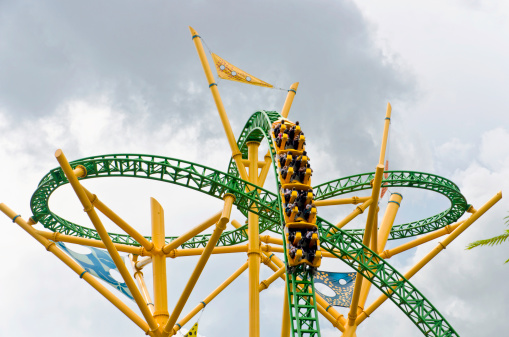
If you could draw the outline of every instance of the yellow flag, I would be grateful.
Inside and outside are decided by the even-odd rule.
[[[196,337],[197,335],[198,327],[198,323],[197,321],[184,337]]]
[[[272,85],[257,78],[245,72],[226,61],[220,57],[213,53],[212,52],[212,57],[219,77],[225,79],[245,83],[260,86],[272,88]]]

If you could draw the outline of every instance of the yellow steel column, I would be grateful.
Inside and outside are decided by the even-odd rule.
[[[201,274],[210,256],[212,251],[230,218],[232,206],[235,198],[232,194],[226,194],[224,197],[224,206],[222,215],[218,222],[214,231],[210,237],[205,249],[202,254],[179,299],[162,332],[162,336],[165,337],[169,336],[176,322]]]
[[[298,88],[299,82],[294,82],[291,86],[288,92],[281,114],[285,118],[287,118],[292,104]],[[265,156],[265,165],[262,170],[258,179],[258,186],[263,187],[265,180],[270,169],[271,158],[270,149]]]
[[[284,301],[282,317],[281,337],[290,337],[291,328],[290,323],[291,325],[290,320],[289,303],[287,287],[286,282],[286,278],[283,276],[285,278],[284,297]]]
[[[352,204],[356,204],[367,201],[371,198],[369,197],[359,197],[353,196],[355,197],[348,198],[336,199],[320,200],[314,201],[315,205],[318,206],[330,206],[335,205]]]
[[[100,248],[106,249],[105,245],[102,241],[94,239],[81,238],[68,235],[61,234],[60,232],[51,232],[36,230],[36,233],[41,236],[56,242],[60,241],[70,243]],[[115,244],[114,245],[117,250],[123,252],[132,254],[145,256],[149,255],[143,247],[135,247],[122,244]]]
[[[216,84],[204,50],[201,41],[201,39],[197,32],[191,27],[189,27],[196,48],[201,62],[212,94],[226,135],[232,152],[232,156],[236,163],[239,172],[242,179],[247,181],[248,179],[245,168],[242,163],[242,156],[237,144],[229,121],[226,113]]]
[[[388,103],[387,106],[386,115],[385,119],[383,136],[382,143],[379,160],[379,165],[384,165],[384,162],[387,144],[388,135],[390,123],[391,113],[392,108],[391,107],[390,103]]]
[[[137,325],[147,334],[156,337],[156,335],[150,329],[147,323],[133,311],[114,295],[93,276],[89,273],[69,256],[57,247],[55,243],[38,234],[35,229],[16,213],[4,204],[0,202],[0,210],[5,214],[42,245],[50,252],[63,262],[78,275],[95,289],[116,307]]]
[[[380,193],[381,183],[383,176],[384,166],[380,164],[376,166],[375,176],[373,182],[371,198],[372,202],[369,208],[367,218],[363,240],[363,244],[369,247],[370,240],[372,231],[376,231],[375,225],[375,217],[378,206],[379,195]]]
[[[282,110],[281,115],[285,118],[287,118],[294,98],[296,94],[299,83],[300,82],[297,82],[293,83],[288,91],[288,93]]]
[[[267,279],[259,283],[259,292],[260,292],[266,289],[277,279],[284,275],[286,270],[286,267],[283,266]]]
[[[142,272],[138,269],[137,269],[135,265],[138,257],[132,254],[129,254],[129,258],[133,269],[135,271],[133,276],[137,282],[140,289],[143,297],[148,307],[152,314],[153,315],[155,310],[154,305],[147,287],[145,282],[143,272]]]
[[[335,227],[340,228],[342,228],[356,217],[364,212],[366,208],[372,204],[372,200],[370,196],[369,199],[365,201],[360,205],[356,207],[354,211],[353,211],[347,216],[344,219],[337,223]],[[327,236],[331,236],[337,232],[336,228],[331,228],[331,229],[327,235]]]
[[[139,243],[148,251],[152,250],[154,245],[145,238],[137,231],[126,222],[119,216],[98,199],[95,194],[93,194],[84,187],[83,189],[87,195],[91,203],[101,212],[129,235],[135,239]]]
[[[123,261],[115,247],[105,228],[97,214],[93,206],[78,180],[62,151],[60,149],[56,151],[55,155],[60,165],[70,184],[84,207],[84,209],[105,245],[110,255],[131,293],[140,310],[150,327],[150,331],[154,332],[154,334],[160,334],[157,332],[158,326],[146,304],[141,294]]]
[[[386,244],[396,216],[400,206],[402,199],[402,195],[398,193],[392,193],[386,209],[378,235],[378,243],[376,251],[378,253],[382,252]]]
[[[248,268],[248,262],[246,262],[226,280],[219,286],[201,302],[188,314],[177,323],[180,325],[174,325],[171,335],[175,335],[180,329],[183,326],[202,309],[216,297],[220,293]]]
[[[248,252],[249,278],[249,306],[250,310],[249,335],[251,337],[259,337],[259,289],[260,252],[259,227],[259,217],[256,213],[248,212],[248,231],[249,235]],[[258,175],[258,154],[259,142],[247,142],[248,149],[249,171],[249,180],[252,184],[257,185]]]
[[[381,238],[379,243],[375,235],[377,234],[374,230],[372,233],[372,242],[370,242],[370,249],[376,252],[384,248],[386,243],[401,201],[403,197],[399,194],[396,193],[392,194],[382,222],[380,234]],[[371,287],[371,282],[363,282],[359,301],[358,306],[358,316],[364,309],[365,303]]]
[[[363,240],[363,244],[369,247],[370,240],[372,231],[377,230],[372,228],[376,225],[375,217],[378,206],[378,202],[380,190],[384,169],[383,165],[379,164],[376,168],[375,177],[373,181],[371,200],[372,200],[368,213],[365,229]],[[361,273],[357,272],[355,284],[347,322],[345,329],[344,337],[351,337],[355,335],[356,327],[355,320],[356,320],[363,280],[364,278]]]
[[[437,230],[406,243],[392,249],[383,251],[380,255],[383,259],[388,259],[393,256],[410,249],[418,246],[426,242],[428,242],[444,235],[452,233],[455,229],[461,225],[465,221],[460,221],[460,222],[446,226],[441,229]]]
[[[445,248],[450,243],[496,203],[502,198],[502,192],[500,191],[480,208],[476,211],[456,229],[441,242],[420,261],[409,270],[404,276],[408,280],[413,276]],[[383,294],[376,300],[357,318],[356,323],[358,325],[364,320],[385,301],[388,297]],[[389,290],[389,294],[393,292]]]
[[[338,312],[331,306],[319,295],[315,293],[317,304],[320,306],[317,306],[319,312],[327,319],[336,327],[341,331],[344,331],[343,325],[344,325],[346,321],[343,315]],[[277,257],[273,254],[269,252],[262,252],[269,260],[273,260],[274,264],[266,264],[275,272],[280,268],[284,267],[284,262]],[[237,220],[233,220],[231,223],[235,228],[239,228],[242,226]],[[283,252],[282,247],[280,251],[278,246],[278,250],[273,248],[273,252]],[[285,281],[286,277],[283,273],[280,277]],[[329,255],[333,256],[332,254]]]
[[[166,263],[166,256],[162,253],[162,249],[165,244],[164,210],[157,200],[150,198],[151,204],[152,236],[152,242],[155,248],[155,251],[152,257],[153,263],[153,278],[154,300],[155,311],[153,315],[157,323],[162,327],[169,317],[167,301],[167,286]]]
[[[270,171],[272,160],[271,155],[269,150],[264,157],[264,163],[265,163],[261,170],[260,174],[258,178],[258,185],[259,187],[263,187],[264,184],[269,171]]]

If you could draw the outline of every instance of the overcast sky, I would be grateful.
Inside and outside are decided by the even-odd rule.
[[[435,173],[455,181],[467,199],[477,209],[499,191],[507,192],[509,185],[509,109],[506,96],[509,85],[509,5],[503,1],[372,1],[258,1],[254,5],[232,1],[194,2],[129,1],[47,2],[2,0],[0,10],[0,200],[27,219],[31,214],[28,202],[40,179],[58,164],[54,158],[55,149],[61,148],[70,160],[107,153],[146,153],[185,159],[225,171],[231,154],[187,26],[194,26],[212,51],[254,76],[283,88],[301,82],[289,118],[302,122],[314,171],[313,184],[352,174],[374,171],[378,157],[386,105],[390,100],[393,110],[388,157],[391,168]],[[109,335],[142,336],[142,331],[5,216],[2,221],[4,255],[0,280],[0,336],[105,336]],[[508,266],[502,263],[509,258],[508,245],[465,251],[468,242],[502,233],[509,204],[503,199],[411,280],[462,336],[506,335],[509,311]],[[222,204],[195,192],[160,183],[114,179],[89,180],[83,184],[146,235],[150,234],[149,196],[157,198],[165,208],[167,235],[179,235],[220,209]],[[247,275],[243,275],[205,309],[200,321],[200,336],[247,335],[248,317]],[[281,111],[287,92],[222,81],[217,82],[236,137],[251,114],[258,109]],[[420,332],[389,300],[358,328],[358,336],[420,336]],[[244,262],[247,256],[213,256],[182,314],[187,313]],[[398,190],[405,196],[396,223],[413,221],[447,209],[448,201],[429,192]],[[280,280],[261,294],[261,336],[279,336],[284,284]],[[61,216],[86,226],[91,226],[70,189],[65,187],[53,195],[49,206]],[[169,300],[170,312],[198,259],[168,260]],[[388,261],[404,273],[438,243],[434,242]],[[320,214],[334,223],[352,210],[352,206],[320,210]],[[321,320],[322,337],[341,335],[329,323]],[[324,261],[325,270],[348,271],[346,264]],[[261,280],[272,274],[263,266]],[[238,211],[233,217],[244,222]],[[144,275],[151,282],[150,268]],[[363,217],[352,226],[362,226]],[[375,290],[367,302],[377,297]],[[380,204],[383,211],[387,196]]]

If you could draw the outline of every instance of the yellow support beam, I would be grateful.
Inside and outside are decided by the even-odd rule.
[[[4,204],[0,202],[0,210],[42,245],[70,268],[78,275],[95,289],[111,303],[129,318],[147,334],[153,337],[159,336],[150,331],[150,327],[146,322],[114,295],[93,276],[89,273],[70,257],[56,246],[54,242],[38,234],[35,229],[20,216]]]
[[[365,201],[360,205],[355,208],[352,212],[339,222],[337,223],[335,227],[340,228],[344,227],[347,224],[359,215],[363,213],[367,207],[371,205],[372,204],[372,200],[370,197],[369,199]],[[336,233],[338,231],[334,228],[332,228],[330,232],[327,236],[330,236]]]
[[[248,244],[241,245],[214,247],[211,254],[219,254],[240,253],[246,253],[248,250]],[[205,248],[189,248],[185,249],[175,249],[170,252],[166,257],[174,258],[188,256],[196,256],[200,255],[204,252]]]
[[[317,310],[321,313],[323,317],[330,321],[333,326],[337,328],[341,331],[344,331],[344,327],[345,318],[331,306],[320,296],[317,294],[315,294],[317,305]],[[272,256],[271,259],[273,259],[275,266],[269,266],[274,272],[278,272],[281,268],[285,268],[284,263],[280,259],[275,256]],[[279,276],[284,280],[286,280],[285,273]],[[283,324],[285,319],[283,315]],[[298,288],[302,289],[301,287]]]
[[[249,306],[250,310],[249,321],[249,337],[259,337],[260,330],[259,305],[259,286],[260,256],[259,223],[259,216],[252,212],[248,212],[248,231],[249,235],[248,248],[249,282]],[[248,152],[248,160],[250,161],[249,170],[249,181],[254,185],[258,185],[258,151],[260,143],[258,142],[251,141],[247,142]]]
[[[476,211],[458,227],[433,249],[420,261],[412,267],[409,271],[404,274],[404,276],[408,281],[413,276],[443,250],[455,239],[473,223],[496,203],[502,198],[502,192],[500,191],[480,208]],[[363,321],[387,299],[387,295],[383,294],[376,300],[361,314],[360,314],[356,320],[356,325],[360,324]],[[393,293],[389,290],[389,295]]]
[[[341,331],[344,331],[344,325],[346,321],[343,315],[338,312],[331,306],[319,295],[315,294],[319,312],[327,319],[337,328]],[[273,254],[262,250],[262,254],[263,254],[272,261],[273,261],[275,265],[267,264],[275,273],[277,271],[285,265],[283,261]],[[243,226],[236,220],[232,220],[231,224],[237,229]],[[273,247],[270,251],[279,252],[283,252],[282,247]],[[285,274],[279,276],[285,280]],[[329,254],[333,256],[331,253],[325,252]]]
[[[267,279],[263,281],[259,284],[259,292],[260,292],[268,288],[275,280],[279,278],[283,275],[285,274],[286,269],[284,266],[279,269],[272,275]]]
[[[294,97],[295,97],[299,83],[300,82],[296,82],[291,85],[286,98],[281,114],[284,118],[287,118],[289,114],[290,109],[292,105]]]
[[[376,252],[379,253],[384,249],[394,223],[395,219],[403,198],[401,194],[397,193],[392,193],[386,209],[378,235],[378,243],[377,247]]]
[[[379,164],[376,168],[375,173],[375,177],[373,181],[372,192],[371,198],[372,202],[369,208],[366,223],[365,230],[363,238],[363,245],[369,246],[372,231],[377,231],[375,220],[375,216],[377,212],[378,207],[378,203],[382,179],[383,178],[384,166]]]
[[[383,251],[380,255],[382,258],[387,259],[391,258],[391,257],[400,253],[416,247],[422,244],[447,234],[451,233],[465,221],[462,221],[455,224],[448,225],[443,228],[422,236],[416,239],[391,249]]]
[[[208,304],[219,294],[228,286],[239,276],[248,268],[248,262],[246,262],[226,280],[219,286],[201,302],[188,314],[176,324],[173,328],[171,335],[175,335],[180,329],[183,326],[190,320],[201,310]]]
[[[264,161],[265,165],[261,167],[261,171],[258,177],[258,185],[259,187],[263,187],[267,177],[269,171],[270,171],[272,160],[270,153],[268,151],[264,157]]]
[[[36,230],[37,234],[42,236],[55,242],[64,242],[82,245],[99,248],[106,249],[105,245],[102,241],[93,239],[81,238],[63,234],[59,232],[51,232]],[[115,248],[119,251],[136,255],[145,256],[151,255],[142,247],[137,247],[121,244],[114,243]]]
[[[201,38],[196,31],[191,27],[189,27],[193,40],[203,68],[214,100],[226,135],[232,152],[232,156],[237,166],[240,175],[243,180],[248,181],[248,178],[246,170],[242,162],[242,155],[239,149],[229,121],[217,87],[217,83],[214,82],[214,78],[201,42]]]
[[[114,223],[144,247],[148,252],[152,251],[154,245],[120,217],[103,203],[99,199],[95,194],[93,194],[84,187],[82,187],[93,206],[97,209],[107,217]]]
[[[299,82],[294,82],[291,86],[288,92],[281,114],[284,118],[288,117],[293,100],[296,94]],[[258,179],[258,186],[263,187],[268,173],[270,169],[271,158],[270,151],[267,151],[265,157],[265,162],[264,166],[259,166],[262,170]]]
[[[135,271],[133,275],[141,291],[141,293],[152,315],[154,314],[155,308],[150,296],[150,294],[147,287],[145,282],[143,273],[138,269],[136,269],[136,265],[135,264],[137,260],[138,255],[129,254],[129,258],[133,269]]]
[[[284,294],[284,300],[282,318],[281,337],[290,337],[291,328],[290,323],[290,317],[288,293],[287,288],[286,279],[285,277],[284,283],[285,281]]]
[[[221,217],[222,211],[218,212],[206,220],[202,223],[193,228],[168,244],[164,246],[162,250],[164,254],[169,254],[172,250],[177,248],[184,243],[205,230],[214,225]]]
[[[318,206],[330,206],[337,205],[350,204],[354,204],[363,203],[371,199],[370,198],[369,196],[365,197],[361,197],[353,196],[355,197],[348,198],[334,199],[322,200],[314,201],[315,205]]]
[[[372,193],[371,198],[372,202],[369,209],[364,233],[363,242],[364,245],[369,247],[372,232],[378,230],[372,227],[376,226],[375,216],[377,212],[381,183],[385,166],[378,164],[376,168],[375,175],[372,186]],[[363,287],[363,282],[364,278],[361,273],[357,272],[355,284],[349,311],[347,323],[345,329],[344,337],[351,337],[355,336],[356,327],[355,323],[357,316],[359,301],[361,298],[361,291]]]
[[[212,251],[230,218],[232,206],[235,199],[233,195],[227,193],[224,197],[224,206],[223,211],[214,231],[211,235],[203,253],[197,263],[173,311],[165,325],[162,331],[162,337],[168,337],[172,330],[189,297],[201,274],[210,256]]]
[[[65,156],[60,149],[55,152],[55,156],[68,180],[73,189],[84,207],[84,211],[86,212],[95,228],[105,245],[110,255],[131,293],[133,297],[149,326],[152,333],[153,331],[155,335],[159,335],[158,326],[150,311],[147,307],[145,302],[141,294],[123,261],[113,243],[100,219],[95,211],[94,207],[83,189]]]
[[[384,125],[383,137],[382,142],[379,160],[379,165],[384,165],[384,162],[387,144],[388,135],[389,131],[391,114],[392,108],[390,103],[387,104],[386,115]]]
[[[152,257],[153,263],[153,279],[154,301],[155,310],[153,316],[160,327],[161,325],[162,327],[169,317],[167,299],[167,286],[166,263],[166,256],[161,252],[165,244],[164,210],[158,201],[150,197],[151,207],[152,239],[155,251]]]

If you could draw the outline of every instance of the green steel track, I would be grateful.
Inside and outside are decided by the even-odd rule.
[[[231,161],[227,173],[183,160],[157,156],[134,154],[113,154],[85,158],[71,162],[71,166],[84,165],[87,169],[87,176],[81,180],[103,177],[131,177],[156,180],[187,187],[220,199],[228,192],[236,196],[235,206],[244,214],[255,209],[260,217],[260,233],[269,230],[282,233],[282,218],[280,207],[279,193],[273,193],[259,187],[255,188],[249,183],[240,179],[235,165]],[[333,254],[360,273],[402,310],[425,336],[459,336],[446,320],[420,292],[394,268],[362,243],[362,230],[348,230],[336,229],[337,233],[330,237],[326,237],[334,226],[318,216],[317,223],[321,236],[321,248]],[[383,180],[385,187],[408,187],[424,189],[442,194],[450,200],[451,206],[442,212],[426,219],[394,226],[389,239],[405,238],[434,231],[458,220],[469,206],[456,185],[447,179],[431,174],[406,171],[390,171],[388,177]],[[51,212],[48,205],[49,198],[56,189],[68,182],[60,168],[56,168],[50,171],[40,182],[31,199],[31,206],[33,217],[43,224],[47,229],[64,234],[96,239],[100,239],[95,230],[72,223]],[[281,116],[276,112],[258,111],[250,117],[239,138],[238,143],[244,158],[247,158],[246,142],[268,140],[271,155],[274,159],[275,151],[269,133],[272,122]],[[335,180],[313,187],[317,200],[322,200],[348,193],[371,189],[369,182],[374,178],[374,173],[366,173]],[[247,241],[245,227],[223,233],[217,246],[229,246]],[[210,235],[198,235],[181,246],[183,248],[205,247]],[[133,238],[124,234],[109,233],[113,242],[131,245],[139,245]],[[311,336],[320,334],[306,333],[305,329],[297,336]],[[309,285],[313,292],[312,278],[308,279]],[[168,237],[167,242],[173,241],[176,237]],[[312,317],[308,312],[301,315]]]

